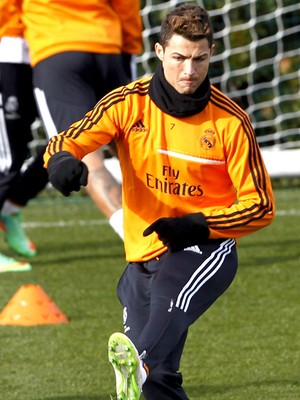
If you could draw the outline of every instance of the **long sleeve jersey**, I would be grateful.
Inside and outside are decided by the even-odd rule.
[[[268,175],[248,116],[242,109],[208,82],[206,97],[199,101],[200,111],[189,112],[198,103],[192,99],[185,112],[185,105],[182,101],[183,110],[178,107],[178,113],[170,111],[173,105],[163,105],[177,96],[164,96],[154,74],[153,78],[144,78],[113,91],[106,96],[81,120],[73,124],[69,129],[52,138],[48,145],[44,158],[46,167],[51,156],[60,151],[66,151],[81,159],[88,153],[114,140],[117,147],[123,178],[123,197],[125,245],[126,260],[139,262],[146,261],[162,254],[166,249],[155,233],[143,238],[143,230],[160,217],[175,217],[190,213],[202,212],[206,218],[210,232],[210,239],[225,238],[237,238],[251,233],[271,223],[274,216],[274,202],[270,179]],[[188,96],[178,94],[179,98],[188,100]]]
[[[21,18],[22,6],[22,0],[0,0],[0,38],[5,36],[10,37],[17,37],[22,38],[23,36],[24,26]]]
[[[67,51],[80,51],[85,52],[118,54],[122,52],[130,54],[139,54],[142,49],[142,23],[140,15],[140,2],[136,0],[75,0],[71,1],[67,0],[23,0],[23,20],[25,24],[25,37],[29,46],[32,66],[50,56]]]

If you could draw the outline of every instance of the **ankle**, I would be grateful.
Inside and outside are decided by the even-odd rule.
[[[14,203],[9,200],[5,200],[4,204],[3,205],[1,210],[1,214],[6,215],[11,215],[18,214],[21,210],[22,207]]]
[[[149,369],[145,362],[141,359],[140,358],[140,363],[141,369],[140,367],[141,372],[142,384],[144,384],[149,374]]]

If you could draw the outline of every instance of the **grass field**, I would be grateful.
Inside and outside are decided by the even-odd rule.
[[[114,373],[107,359],[107,339],[112,332],[122,329],[121,320],[122,311],[116,296],[115,289],[119,277],[125,265],[122,242],[114,233],[89,199],[83,196],[73,196],[67,198],[47,192],[27,207],[23,218],[28,232],[38,247],[38,255],[32,259],[33,271],[18,273],[4,273],[0,275],[0,306],[1,310],[19,288],[26,284],[39,284],[71,321],[66,324],[25,327],[0,326],[0,398],[4,400],[105,400],[114,394]],[[191,328],[181,367],[184,377],[184,386],[191,400],[300,400],[300,242],[300,187],[275,189],[278,213],[274,223],[269,227],[239,241],[239,270],[235,280],[225,295],[198,321]],[[1,240],[0,251],[13,256]]]

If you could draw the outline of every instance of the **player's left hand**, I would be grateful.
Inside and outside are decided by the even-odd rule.
[[[158,237],[172,252],[181,250],[187,247],[199,244],[204,240],[207,240],[209,236],[209,230],[205,216],[201,213],[195,213],[193,214],[187,214],[182,217],[161,218],[152,223],[143,233],[143,236],[147,236],[154,232],[158,233]]]

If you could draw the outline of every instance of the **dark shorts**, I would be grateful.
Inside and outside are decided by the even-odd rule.
[[[20,170],[25,160],[28,156],[28,144],[32,139],[31,125],[37,116],[37,112],[33,93],[32,76],[32,70],[30,66],[26,64],[4,63],[0,63],[0,92],[1,97],[0,106],[0,209],[6,197],[11,186],[19,178]]]
[[[81,119],[88,111],[92,109],[99,100],[110,91],[128,82],[128,78],[124,69],[121,55],[117,54],[101,54],[82,52],[75,52],[71,51],[57,54],[50,57],[42,61],[35,66],[33,70],[33,78],[38,108],[48,135],[50,137],[66,129],[73,123]]]

